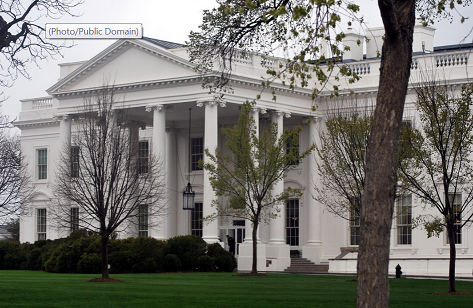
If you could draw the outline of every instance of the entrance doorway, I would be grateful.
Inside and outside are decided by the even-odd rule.
[[[227,235],[234,238],[235,240],[235,254],[238,255],[239,253],[239,244],[243,242],[245,237],[245,221],[243,220],[234,220],[233,222],[233,226],[226,226],[220,227],[219,231],[219,235],[221,240],[224,244],[224,248],[229,252],[229,248],[226,237]]]

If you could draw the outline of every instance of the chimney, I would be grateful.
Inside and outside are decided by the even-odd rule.
[[[347,28],[349,29],[345,32],[345,36],[343,40],[343,45],[350,48],[350,50],[344,51],[343,58],[344,61],[351,60],[356,61],[363,60],[363,36],[355,32],[352,28]],[[358,46],[358,41],[360,41],[360,43]]]

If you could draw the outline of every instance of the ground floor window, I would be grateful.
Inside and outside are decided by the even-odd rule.
[[[286,243],[291,246],[299,246],[299,200],[289,200],[286,204]]]
[[[195,203],[195,207],[191,212],[191,235],[196,235],[202,237],[203,234],[202,229],[203,208],[203,203]]]
[[[398,199],[397,204],[396,212],[397,230],[397,245],[408,245],[412,244],[412,195],[407,195]]]
[[[40,240],[46,240],[46,209],[37,209],[37,239]]]
[[[350,245],[359,245],[360,239],[360,217],[359,212],[358,212],[356,207],[352,207],[350,210],[350,217],[349,221],[350,225]]]
[[[79,208],[77,207],[72,207],[71,210],[71,214],[70,218],[71,218],[70,224],[70,228],[71,232],[73,232],[79,229]]]
[[[139,218],[138,235],[140,237],[148,237],[148,205],[140,205],[139,209],[139,213],[138,218]]]
[[[460,194],[449,194],[450,203],[453,208],[453,212],[455,216],[456,220],[456,222],[454,226],[454,232],[455,244],[462,244],[462,234],[461,223],[462,225],[461,218],[461,217],[462,195]],[[448,234],[446,234],[446,243],[449,244],[449,241]]]

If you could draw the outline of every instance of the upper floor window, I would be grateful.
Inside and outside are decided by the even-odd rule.
[[[79,164],[80,148],[77,146],[72,146],[71,149],[71,176],[74,177],[78,177],[79,175]]]
[[[204,147],[203,137],[199,137],[197,138],[191,138],[191,162],[190,171],[202,170],[202,168],[199,168],[199,161],[203,159]]]
[[[290,165],[295,165],[299,164],[299,159],[296,158],[299,156],[299,136],[295,136],[294,138],[290,138],[287,142],[286,147],[286,154],[292,154],[293,156],[292,158],[288,156],[288,162],[286,162]]]
[[[37,179],[39,180],[43,180],[47,179],[47,149],[38,149],[37,152]]]
[[[71,218],[70,224],[70,228],[71,232],[75,232],[73,231],[79,230],[79,208],[77,207],[72,207],[71,209],[71,213],[70,220]]]
[[[408,245],[412,244],[412,195],[407,195],[399,198],[397,202],[396,212],[397,232],[397,245]]]
[[[141,141],[139,142],[138,155],[139,156],[138,161],[138,170],[139,174],[141,174],[148,173],[149,163],[149,141],[145,140],[146,141]]]

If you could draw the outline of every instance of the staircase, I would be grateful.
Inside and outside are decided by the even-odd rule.
[[[284,272],[291,273],[306,273],[319,274],[328,273],[329,265],[327,264],[316,264],[310,261],[305,258],[291,258],[291,266],[284,270]]]

